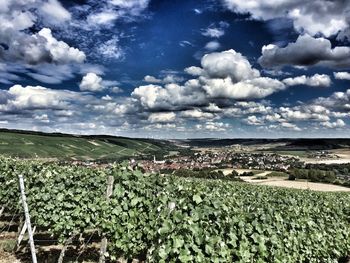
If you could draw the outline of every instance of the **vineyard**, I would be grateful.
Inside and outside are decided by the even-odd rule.
[[[107,261],[115,262],[120,258],[151,262],[344,262],[350,253],[350,195],[346,193],[326,193],[259,186],[238,182],[215,179],[189,178],[144,174],[121,165],[116,165],[102,169],[97,169],[75,166],[64,166],[0,158],[0,208],[4,207],[3,218],[22,213],[18,183],[18,175],[22,174],[25,179],[26,192],[32,224],[39,230],[35,233],[48,232],[51,238],[62,244],[67,244],[69,240],[92,234],[95,241],[106,237],[108,241]],[[110,200],[106,200],[107,177],[114,177],[113,190]],[[95,253],[98,260],[99,247],[95,246]],[[0,227],[0,237],[6,229]]]
[[[1,142],[0,143],[0,151],[2,155],[14,157],[33,159],[41,158],[45,159],[50,158],[60,160],[90,160],[111,161],[127,159],[132,156],[145,155],[159,153],[167,153],[167,148],[172,146],[166,146],[163,142],[149,139],[143,139],[129,138],[110,136],[101,136],[97,135],[91,136],[81,136],[65,134],[52,134],[35,132],[21,131],[4,131],[0,129]]]

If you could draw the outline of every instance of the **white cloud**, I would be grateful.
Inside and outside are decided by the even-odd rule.
[[[148,118],[148,122],[149,121],[152,123],[167,123],[175,121],[176,115],[175,113],[171,112],[161,112],[159,113],[151,113]]]
[[[98,54],[102,55],[104,58],[111,59],[123,59],[124,57],[124,52],[122,48],[121,48],[119,44],[119,39],[116,37],[114,37],[104,42],[99,45],[97,49]]]
[[[333,129],[336,128],[342,128],[346,126],[345,122],[341,119],[338,119],[334,122],[329,122],[329,121],[321,123],[321,125],[327,128]]]
[[[150,1],[151,0],[108,0],[109,3],[119,8],[119,9],[123,9],[131,15],[138,15],[144,10],[147,8]]]
[[[212,119],[216,116],[212,113],[206,112],[204,112],[198,109],[193,109],[191,110],[186,110],[181,112],[181,117],[195,119]]]
[[[220,48],[221,45],[220,44],[218,41],[211,41],[207,43],[204,48],[209,51],[214,51]]]
[[[207,28],[202,30],[202,35],[213,38],[218,38],[222,37],[225,33],[225,28],[229,27],[229,25],[227,22],[221,21],[218,23],[213,23]]]
[[[249,62],[242,54],[235,51],[236,50],[231,49],[231,50],[220,52],[216,52],[204,55],[201,61],[202,68],[204,69],[206,75],[210,78],[223,78],[230,77],[234,83],[243,80],[255,78],[260,76],[259,70],[253,69]]]
[[[225,34],[225,31],[223,29],[217,28],[206,28],[208,29],[204,30],[202,34],[205,36],[211,37],[214,38],[219,38]]]
[[[5,97],[6,99],[0,102],[0,111],[17,111],[41,109],[67,109],[72,102],[78,103],[76,102],[80,99],[78,93],[70,91],[64,90],[54,90],[39,86],[28,86],[24,87],[20,85],[14,85],[7,91],[1,91],[0,97]]]
[[[216,98],[246,99],[264,98],[272,94],[277,91],[285,89],[285,85],[281,82],[277,80],[265,77],[261,77],[242,81],[235,83],[233,83],[231,78],[228,77],[224,79],[214,78],[216,79],[203,79],[204,84],[203,87],[209,96],[209,97]]]
[[[254,115],[251,115],[250,117],[249,115],[245,121],[247,124],[257,126],[262,125],[264,124],[263,120],[262,120],[258,118]]]
[[[57,24],[65,22],[70,20],[71,19],[71,15],[68,10],[67,10],[63,7],[59,1],[55,0],[48,0],[48,1],[41,3],[43,4],[37,4],[39,5],[39,9],[43,16],[45,16],[48,21],[49,19],[49,23],[53,24]]]
[[[226,131],[230,126],[229,124],[221,122],[212,122],[210,121],[203,124],[199,124],[195,125],[195,128],[198,130],[205,130],[215,132],[219,132]]]
[[[334,75],[335,79],[348,80],[350,80],[350,73],[346,72],[334,72]]]
[[[10,36],[5,36],[0,31],[0,37],[4,36],[4,43],[10,47],[6,50],[0,49],[0,58],[6,61],[21,61],[29,64],[52,63],[52,62],[60,64],[75,63],[82,63],[85,59],[85,54],[78,49],[71,47],[66,43],[58,40],[52,36],[51,30],[48,28],[43,28],[38,33],[31,35],[27,35],[21,32],[11,34]]]
[[[116,86],[112,87],[108,90],[111,90],[109,91],[116,94],[119,93],[123,92],[123,90],[119,87]]]
[[[307,77],[304,75],[296,77],[291,78],[287,78],[282,81],[288,86],[301,85],[306,85],[316,87],[329,87],[331,84],[331,80],[329,76],[324,74],[315,74],[315,75],[308,77]]]
[[[51,57],[54,62],[65,64],[63,63],[69,63],[74,62],[81,63],[85,60],[86,56],[85,56],[84,52],[81,51],[75,48],[69,46],[65,42],[61,41],[59,41],[52,36],[51,30],[47,28],[44,28],[38,32],[38,35],[45,38],[46,40],[45,46]]]
[[[156,83],[160,84],[161,83],[165,84],[172,83],[176,83],[180,82],[184,80],[184,78],[171,74],[169,74],[164,77],[165,78],[160,79],[153,76],[147,75],[144,77],[144,81],[150,83]]]
[[[64,64],[71,63],[82,63],[85,59],[85,54],[80,50],[70,46],[65,42],[57,40],[52,34],[51,30],[46,27],[41,28],[37,33],[31,34],[29,29],[35,25],[37,29],[45,25],[51,25],[60,26],[71,19],[71,14],[56,0],[50,0],[46,1],[38,0],[26,1],[10,1],[0,9],[0,35],[1,43],[8,48],[0,47],[0,60],[7,62],[18,62],[33,65],[44,63]],[[42,23],[39,26],[38,22]]]
[[[156,77],[148,75],[147,74],[144,78],[144,81],[150,83],[162,83],[162,80],[161,79],[157,79]]]
[[[160,86],[151,84],[149,85],[141,86],[135,89],[132,93],[132,97],[138,100],[142,107],[149,109],[170,109],[186,107],[186,105],[194,105],[206,102],[205,95],[199,91],[189,86],[180,86],[176,84],[167,84],[164,88]]]
[[[118,13],[113,10],[107,10],[99,13],[95,13],[88,16],[87,19],[88,23],[94,25],[106,25],[110,24],[116,20],[117,18],[118,20]]]
[[[317,33],[321,33],[327,37],[337,34],[340,31],[346,30],[349,26],[348,13],[350,9],[350,5],[349,1],[334,1],[314,0],[310,1],[296,0],[280,0],[276,1],[262,0],[221,0],[227,8],[238,13],[251,14],[252,18],[258,20],[268,20],[278,18],[283,18],[292,19],[295,29],[300,32],[306,32],[312,35],[316,35]]]
[[[193,76],[199,76],[203,74],[203,69],[199,67],[193,66],[192,66],[185,68],[184,72],[185,71],[188,75],[189,74]]]
[[[95,74],[96,73],[89,72],[91,73],[88,73],[83,77],[81,82],[79,86],[81,91],[90,91],[94,92],[103,90],[104,88],[104,86],[102,84],[102,78]]]
[[[282,122],[281,125],[281,127],[289,129],[296,131],[301,131],[302,129],[300,128],[295,124],[290,123],[286,122]]]

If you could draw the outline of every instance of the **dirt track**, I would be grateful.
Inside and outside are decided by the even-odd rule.
[[[257,173],[255,176],[243,177],[240,178],[249,183],[256,184],[281,187],[291,188],[298,189],[307,189],[315,191],[335,192],[337,191],[346,192],[350,192],[350,188],[340,186],[336,185],[319,183],[315,183],[303,181],[293,181],[287,180],[287,177],[268,177],[268,175],[272,171],[261,171],[261,173]],[[253,171],[248,169],[234,169],[240,174],[246,172]],[[222,170],[225,175],[231,173],[233,169],[224,169]],[[259,176],[267,176],[268,179],[259,180],[253,179]]]
[[[300,181],[280,180],[272,180],[266,179],[268,180],[259,183],[259,184],[272,186],[285,187],[299,189],[307,189],[317,191],[323,191],[336,192],[334,191],[350,192],[350,188],[340,186],[336,185],[317,183],[308,182]]]

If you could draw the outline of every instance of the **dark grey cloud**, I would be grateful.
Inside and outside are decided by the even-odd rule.
[[[281,47],[272,44],[262,47],[262,55],[258,60],[261,65],[266,68],[276,68],[290,65],[293,66],[322,66],[334,68],[346,68],[350,67],[350,47],[342,46],[337,46],[333,48],[329,40],[321,37],[315,38],[307,34],[298,37],[295,43],[289,43],[286,47]]]

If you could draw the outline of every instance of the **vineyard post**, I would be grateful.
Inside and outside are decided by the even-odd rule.
[[[107,250],[107,238],[105,237],[104,236],[101,242],[100,253],[99,263],[104,263],[105,261],[105,254]],[[107,188],[106,197],[107,201],[109,200],[111,195],[112,195],[113,189],[114,177],[112,176],[108,176],[107,183]]]
[[[0,208],[0,218],[5,208],[4,206]]]
[[[32,229],[31,227],[30,216],[28,206],[26,200],[25,190],[23,177],[21,174],[17,177],[19,177],[19,181],[21,194],[22,203],[24,211],[25,216],[25,220],[27,227],[29,239],[30,247],[31,251],[32,261],[33,263],[37,263],[37,260],[36,255],[34,242]]]
[[[67,251],[68,245],[70,245],[72,243],[73,239],[75,236],[74,234],[70,236],[66,241],[61,251],[59,256],[58,263],[62,263],[65,255],[66,249]]]

